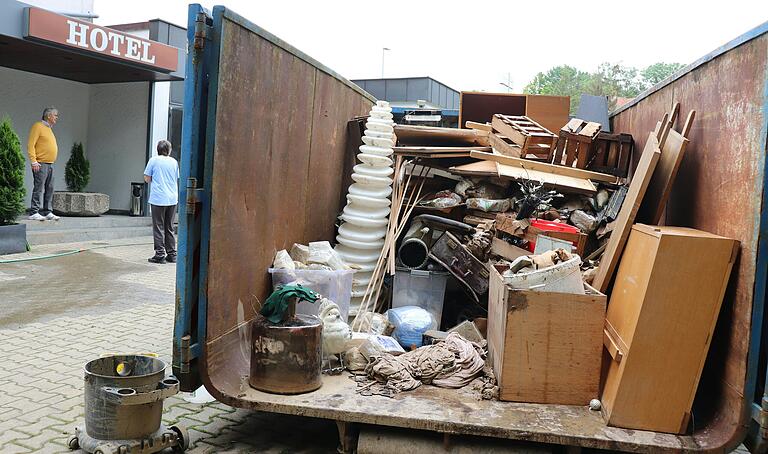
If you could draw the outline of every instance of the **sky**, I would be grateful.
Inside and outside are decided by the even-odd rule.
[[[567,64],[586,71],[594,71],[601,62],[616,62],[641,68],[657,62],[689,63],[768,20],[768,0],[688,1],[628,1],[624,0],[572,2],[558,1],[399,1],[343,1],[321,0],[310,1],[206,0],[201,2],[207,8],[222,4],[303,51],[349,79],[375,78],[384,77],[410,77],[429,76],[457,90],[510,91],[502,83],[509,85],[518,93],[538,73],[560,64]],[[186,27],[188,2],[181,0],[95,0],[94,12],[100,16],[95,22],[101,25],[136,22],[159,18]]]

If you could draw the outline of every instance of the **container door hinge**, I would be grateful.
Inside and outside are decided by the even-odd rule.
[[[194,176],[187,179],[186,194],[186,211],[187,215],[195,215],[197,212],[198,206],[202,203],[201,196],[203,193],[203,189],[197,187],[197,180]]]
[[[208,30],[211,25],[211,19],[205,12],[201,12],[197,14],[195,24],[194,47],[195,51],[202,51],[205,46],[205,42],[208,37]]]

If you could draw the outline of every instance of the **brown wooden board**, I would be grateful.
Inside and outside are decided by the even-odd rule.
[[[493,115],[498,113],[510,115],[526,115],[526,102],[527,96],[523,94],[472,92],[462,91],[460,95],[459,118],[459,125],[464,125],[467,121],[471,121],[481,123],[490,123]]]
[[[507,165],[498,163],[498,167],[499,177],[504,177],[519,181],[520,180],[531,180],[543,183],[547,187],[553,188],[563,192],[572,192],[586,194],[593,194],[597,192],[596,186],[590,180],[564,175],[559,175],[541,171],[514,166]]]
[[[458,153],[467,154],[471,151],[483,151],[487,152],[491,151],[491,147],[483,147],[479,146],[471,147],[452,147],[444,146],[446,147],[428,146],[398,146],[393,147],[393,151],[397,154],[405,156],[419,156],[425,154],[433,154],[437,155],[442,154],[454,154]]]
[[[488,335],[489,353],[500,390],[500,400],[522,402],[581,405],[585,406],[599,393],[600,369],[606,296],[591,289],[585,295],[519,290],[514,290],[503,283],[502,277],[496,269],[492,269],[489,294]]]
[[[663,146],[660,160],[649,184],[646,195],[641,204],[636,217],[637,222],[652,225],[659,225],[676,176],[683,159],[689,140],[685,137],[689,132],[696,112],[691,111],[681,133],[670,129],[667,139]],[[662,126],[658,123],[656,127],[656,132]]]
[[[618,217],[615,222],[615,227],[611,235],[592,284],[599,291],[606,292],[617,267],[637,212],[647,188],[661,153],[656,135],[652,130],[649,135],[639,163],[631,182]]]
[[[489,136],[489,143],[492,149],[506,156],[517,157],[521,157],[521,148],[517,145],[508,140],[505,136],[502,136],[498,134],[492,133]]]
[[[494,161],[502,164],[550,173],[557,175],[561,175],[614,184],[618,183],[618,178],[612,175],[605,174],[578,169],[538,162],[526,159],[517,158],[490,153],[476,152],[471,152],[471,157],[478,159]]]
[[[459,166],[452,167],[448,170],[452,173],[459,175],[482,176],[487,176],[498,177],[498,163],[491,161],[478,161],[475,162]]]
[[[485,147],[489,146],[488,141],[488,132],[474,129],[444,128],[440,127],[405,125],[397,124],[394,131],[397,137],[398,144],[403,146],[407,145],[426,146],[480,146]]]
[[[526,111],[525,115],[533,119],[550,131],[556,132],[568,122],[570,106],[570,98],[566,96],[534,95],[529,95],[526,95]]]

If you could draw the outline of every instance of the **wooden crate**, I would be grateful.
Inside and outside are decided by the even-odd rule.
[[[498,114],[494,114],[492,121],[492,127],[499,134],[507,138],[520,147],[520,156],[525,157],[530,154],[536,157],[551,160],[552,155],[557,138],[554,134],[536,122],[525,116],[513,116]]]
[[[560,130],[555,149],[553,163],[582,169],[586,169],[592,158],[593,143],[601,129],[601,124],[594,122],[590,122],[576,118],[572,119]]]
[[[738,241],[687,228],[675,227],[659,227],[636,224],[633,228],[621,262],[607,312],[604,335],[605,345],[614,360],[608,365],[602,399],[604,415],[609,425],[627,428],[673,433],[684,433],[687,429],[691,408],[728,281],[739,247]]]
[[[590,400],[598,396],[603,340],[603,327],[606,302],[606,296],[585,285],[589,293],[584,295],[514,290],[505,285],[500,274],[496,269],[492,269],[489,290],[488,338],[489,353],[500,390],[500,400],[533,403],[577,405],[587,405]]]
[[[623,133],[615,134],[600,132],[593,144],[592,158],[588,164],[587,169],[618,176],[623,178],[628,176],[629,167],[634,144],[632,135]]]

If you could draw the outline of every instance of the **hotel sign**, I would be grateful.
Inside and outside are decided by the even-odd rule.
[[[177,71],[179,49],[158,42],[144,39],[120,31],[98,26],[92,23],[64,16],[36,7],[25,8],[25,38],[43,41],[66,47],[146,66],[166,72]]]

